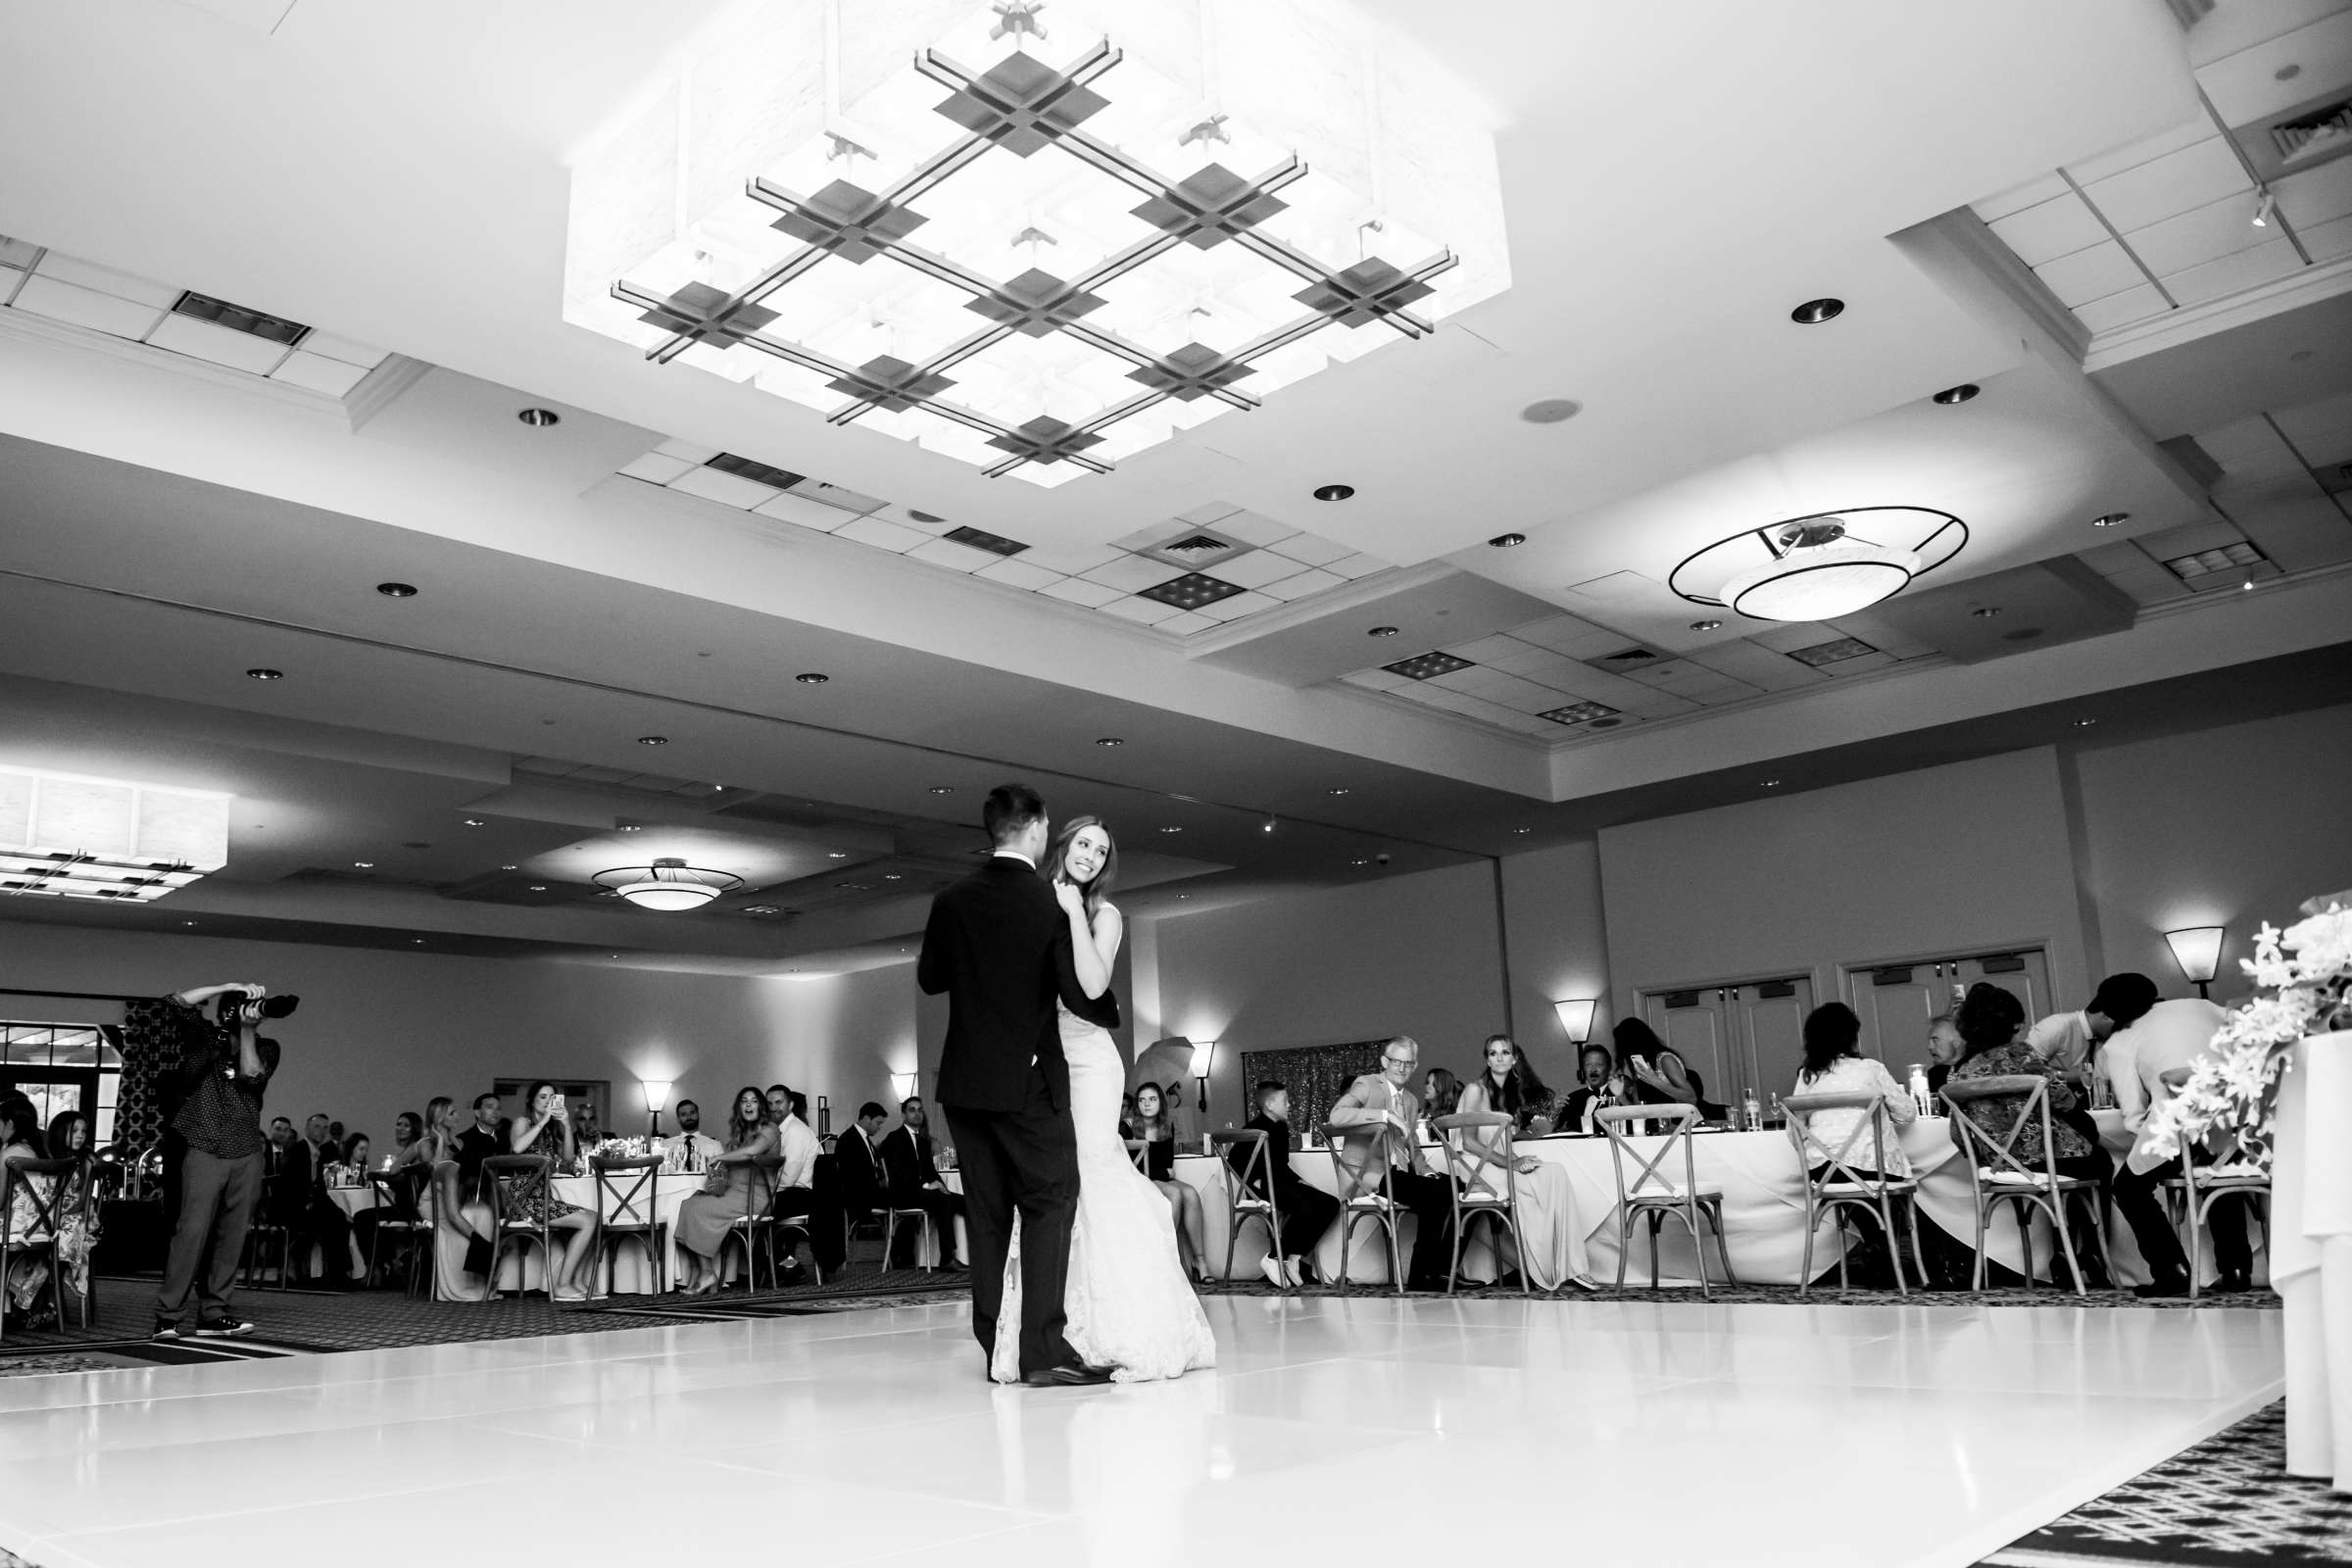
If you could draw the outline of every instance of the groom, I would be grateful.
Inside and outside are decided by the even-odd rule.
[[[964,1181],[974,1331],[986,1356],[993,1353],[1014,1211],[1021,1217],[1020,1366],[1024,1385],[1052,1387],[1106,1383],[1110,1372],[1084,1364],[1065,1338],[1064,1291],[1079,1179],[1068,1072],[1054,1009],[1068,950],[1056,948],[1067,920],[1038,867],[1050,840],[1043,800],[1024,784],[1003,784],[990,792],[982,815],[995,851],[986,865],[934,898],[918,964],[917,982],[926,994],[949,993],[950,1018],[937,1084]]]

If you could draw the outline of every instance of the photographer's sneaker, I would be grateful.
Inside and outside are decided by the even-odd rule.
[[[250,1322],[230,1316],[224,1316],[217,1319],[199,1321],[194,1332],[199,1338],[225,1338],[249,1335],[255,1326]]]
[[[159,1318],[156,1322],[150,1338],[155,1341],[176,1341],[182,1337],[182,1329],[178,1323]]]

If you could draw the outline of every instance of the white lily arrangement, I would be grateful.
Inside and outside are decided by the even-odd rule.
[[[2278,1079],[2288,1063],[2290,1047],[2306,1036],[2352,1028],[2352,890],[2307,901],[2300,908],[2306,918],[2282,931],[2265,922],[2255,938],[2255,957],[2242,961],[2242,968],[2263,992],[2234,1008],[2174,1098],[2152,1110],[2145,1126],[2152,1150],[2171,1157],[2185,1145],[2202,1140],[2225,1157],[2268,1165],[2272,1151]]]

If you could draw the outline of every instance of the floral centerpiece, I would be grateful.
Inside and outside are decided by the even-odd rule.
[[[2256,956],[2241,964],[2261,992],[2234,1009],[2172,1099],[2152,1111],[2145,1125],[2152,1149],[2170,1157],[2186,1144],[2203,1140],[2219,1152],[2233,1144],[2234,1157],[2267,1166],[2272,1152],[2278,1085],[2293,1045],[2306,1036],[2352,1028],[2352,890],[2307,901],[2300,908],[2306,918],[2282,931],[2265,922],[2256,937]]]

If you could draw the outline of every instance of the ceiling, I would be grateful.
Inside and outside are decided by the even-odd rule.
[[[2352,625],[2351,157],[2277,171],[2247,139],[2352,87],[2352,6],[2225,0],[2188,29],[2142,0],[1902,9],[1820,0],[1806,23],[1737,3],[1600,11],[1508,0],[1357,6],[1444,62],[1494,117],[1514,285],[1415,343],[1394,343],[1079,481],[1039,492],[683,366],[659,366],[561,318],[568,165],[720,6],[664,7],[660,39],[616,0],[476,7],[97,0],[0,20],[0,761],[237,791],[230,867],[137,915],[344,940],[751,969],[889,959],[970,845],[974,796],[1010,769],[1122,826],[1137,903],[1169,908],[1507,854],[1620,818],[1915,762],[1923,746],[2057,738],[2081,705],[2162,691],[2225,714],[2228,671],[2304,671]],[[1694,550],[1786,516],[1894,503],[1952,512],[1971,534],[1959,557],[1873,611],[1816,626],[1749,622],[1676,597],[1666,579]],[[743,870],[751,886],[708,914],[662,919],[597,899],[588,871],[660,852]],[[1813,326],[1788,312],[1825,295],[1847,308]],[[1542,424],[1520,412],[1561,398],[1579,412]],[[2278,209],[2251,225],[2258,177]]]

